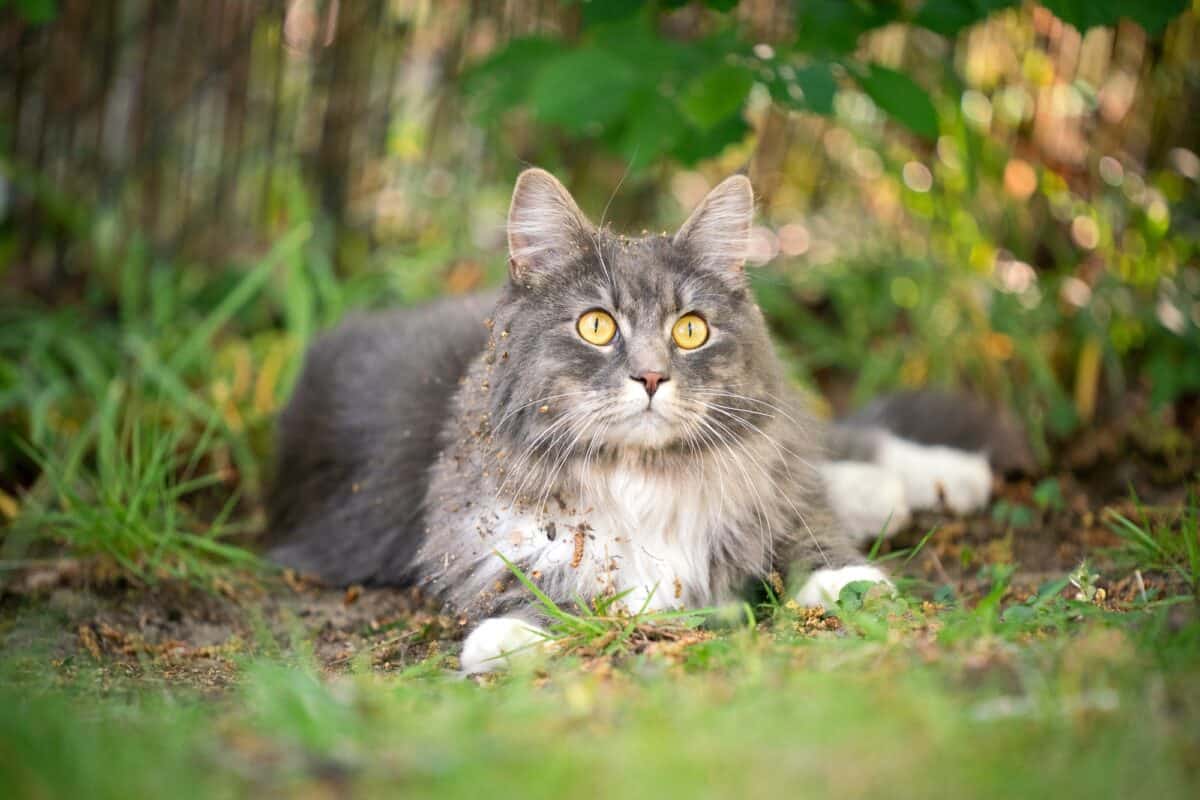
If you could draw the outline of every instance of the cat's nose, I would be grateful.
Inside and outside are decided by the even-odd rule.
[[[659,372],[651,371],[647,371],[631,377],[632,379],[643,384],[648,396],[653,397],[660,383],[666,382],[670,378]]]

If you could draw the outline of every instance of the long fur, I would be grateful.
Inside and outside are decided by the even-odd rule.
[[[364,583],[404,584],[415,579],[414,558],[424,533],[423,505],[430,467],[439,452],[438,436],[446,421],[446,410],[470,361],[478,356],[489,333],[483,323],[495,301],[495,294],[446,300],[425,307],[353,317],[312,344],[291,401],[280,419],[276,466],[268,501],[272,558],[337,584]]]
[[[744,585],[790,569],[833,570],[866,563],[830,513],[820,471],[826,448],[879,448],[870,434],[825,434],[790,392],[742,268],[754,200],[747,180],[736,176],[716,187],[675,236],[628,238],[591,226],[557,179],[532,169],[516,183],[510,215],[510,280],[499,295],[445,301],[425,308],[352,319],[313,345],[302,377],[281,422],[278,465],[269,504],[275,559],[337,583],[420,584],[468,618],[531,613],[530,596],[508,567],[514,563],[556,603],[617,593],[631,609],[710,605],[731,599]],[[610,343],[591,345],[575,330],[578,318],[593,308],[611,313],[620,331]],[[709,339],[691,351],[671,344],[671,326],[689,312],[706,319]],[[648,370],[663,376],[653,394],[637,378]],[[913,471],[919,481],[927,458],[917,447]],[[931,464],[957,464],[940,454]]]

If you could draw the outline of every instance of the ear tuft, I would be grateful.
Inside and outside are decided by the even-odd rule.
[[[507,229],[510,257],[510,276],[516,282],[525,283],[535,276],[552,268],[579,243],[582,235],[590,235],[592,227],[564,186],[550,172],[537,168],[530,168],[521,173],[516,182],[509,211]]]
[[[712,189],[675,235],[673,242],[677,246],[684,246],[692,253],[700,267],[716,271],[740,273],[743,269],[749,248],[750,232],[754,209],[754,198],[751,183],[744,175],[733,175]]]

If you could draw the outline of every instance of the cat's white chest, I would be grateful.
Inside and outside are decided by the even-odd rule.
[[[635,468],[619,466],[593,470],[580,481],[581,490],[561,503],[551,500],[548,517],[510,511],[496,518],[497,549],[507,557],[527,563],[533,571],[569,582],[571,593],[586,598],[605,593],[626,593],[623,602],[631,611],[703,606],[724,599],[713,596],[711,571],[714,543],[722,531],[724,494],[717,487]]]

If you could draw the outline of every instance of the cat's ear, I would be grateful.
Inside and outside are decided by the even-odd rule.
[[[743,271],[749,248],[750,232],[754,209],[754,197],[750,181],[744,175],[733,175],[712,189],[675,235],[674,245],[686,248],[700,268],[739,276]]]
[[[592,235],[593,228],[564,186],[549,172],[535,167],[521,173],[515,185],[508,217],[507,231],[510,257],[510,275],[515,282],[524,283],[560,264],[569,253],[580,246],[581,237]]]

